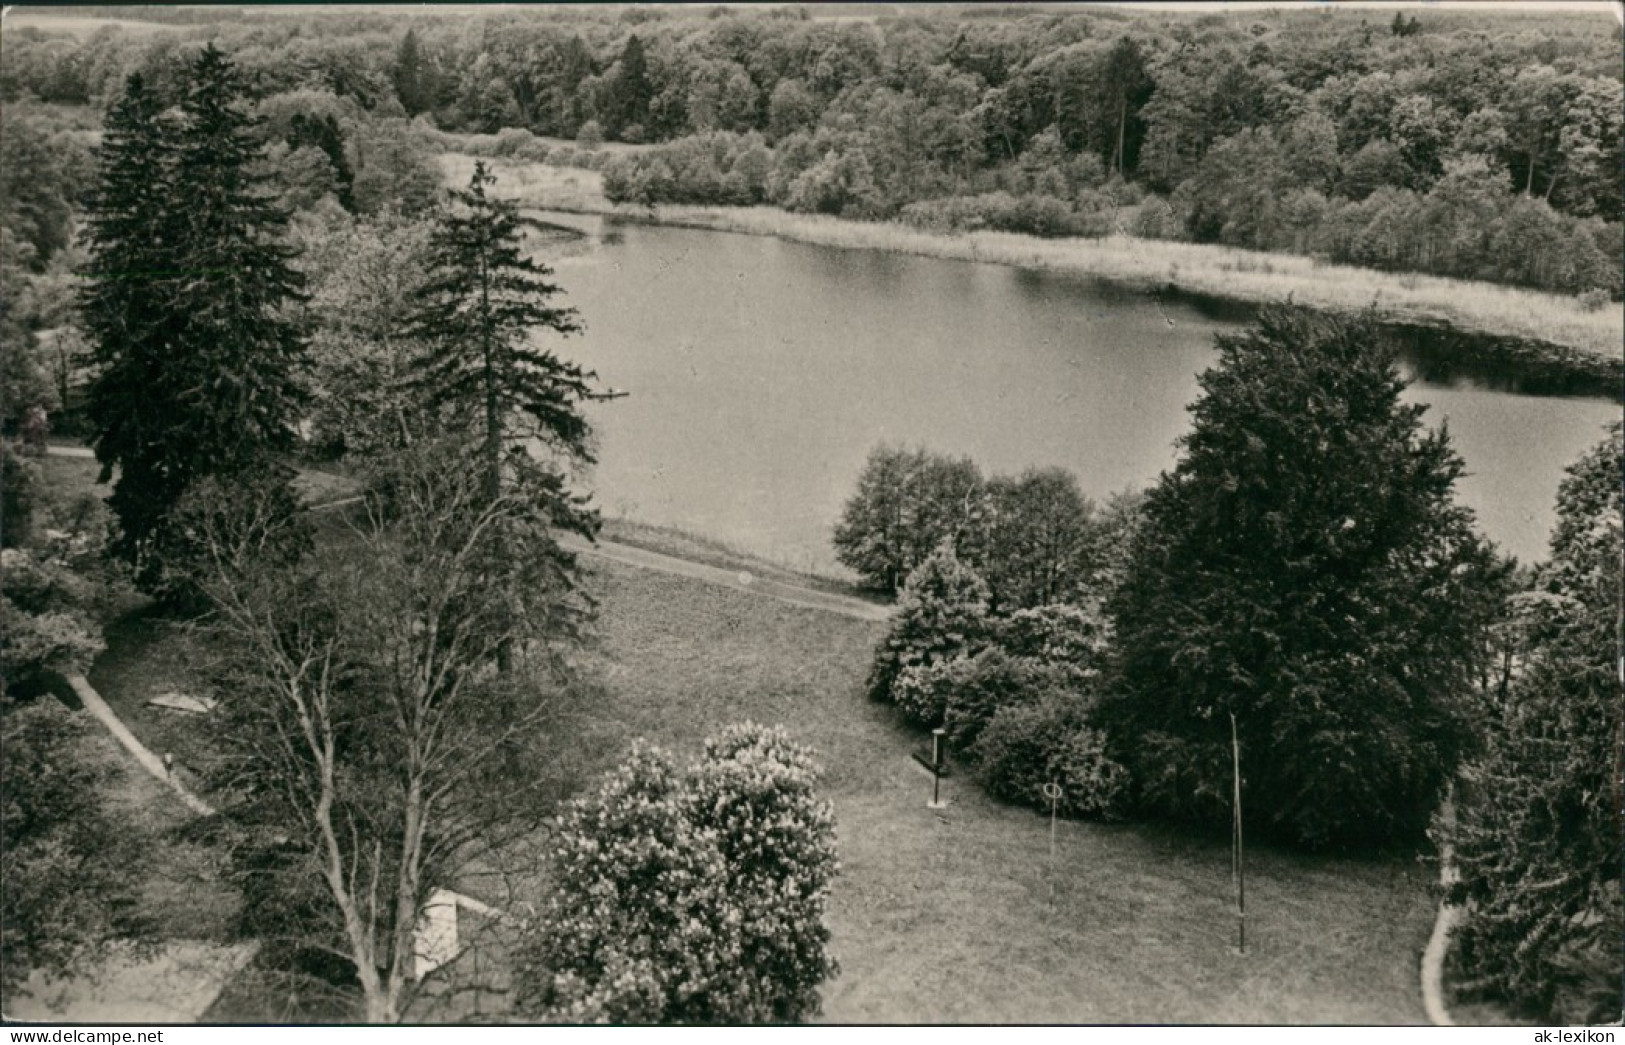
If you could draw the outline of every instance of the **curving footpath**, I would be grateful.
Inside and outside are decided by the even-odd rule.
[[[71,675],[66,677],[68,684],[87,711],[106,727],[114,737],[136,760],[150,774],[171,788],[188,808],[200,816],[213,816],[215,809],[189,789],[172,773],[168,771],[163,762],[134,735],[83,675]]]
[[[1440,847],[1440,884],[1447,894],[1440,904],[1430,939],[1423,953],[1420,969],[1423,1003],[1430,1022],[1436,1026],[1455,1026],[1444,1001],[1443,982],[1443,964],[1448,949],[1450,936],[1461,920],[1464,913],[1462,908],[1449,902],[1448,891],[1459,879],[1459,873],[1454,865],[1452,849],[1447,843]],[[1453,803],[1447,799],[1441,812],[1441,819],[1448,823],[1453,823],[1454,817]]]

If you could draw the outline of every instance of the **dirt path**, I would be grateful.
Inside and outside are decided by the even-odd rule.
[[[19,992],[6,1016],[35,1021],[192,1023],[200,1019],[232,979],[255,957],[260,943],[255,939],[224,945],[196,940],[167,940],[151,954],[116,949],[99,960],[88,974],[51,978],[36,971]],[[168,771],[163,761],[137,738],[85,678],[74,674],[65,679],[87,712],[99,721],[144,771],[171,788],[192,813],[211,817],[215,810]]]
[[[592,543],[572,535],[562,535],[561,544],[569,550],[590,558],[606,559],[623,565],[654,570],[771,598],[797,606],[821,610],[859,620],[882,621],[890,619],[893,611],[891,607],[857,598],[820,591],[784,582],[757,577],[748,571],[729,570],[607,540]]]
[[[601,538],[593,543],[572,534],[560,534],[560,543],[569,550],[583,556],[607,560],[624,565],[672,574],[778,600],[786,603],[867,621],[886,621],[892,616],[893,607],[853,597],[822,591],[791,583],[759,577],[746,570],[732,570]],[[314,506],[310,511],[327,511],[360,503],[361,497],[348,497]]]
[[[174,791],[191,811],[201,816],[212,816],[215,811],[210,805],[190,790],[165,766],[163,761],[138,739],[83,676],[71,675],[65,679],[88,713],[97,719],[129,753],[144,770]]]

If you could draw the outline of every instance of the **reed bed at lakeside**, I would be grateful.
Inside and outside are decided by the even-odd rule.
[[[1251,303],[1286,300],[1334,312],[1355,312],[1374,305],[1383,319],[1395,323],[1533,340],[1616,358],[1625,342],[1625,306],[1615,301],[1596,311],[1586,311],[1576,299],[1522,288],[1411,273],[1394,273],[1326,263],[1303,256],[1119,235],[1096,239],[1043,239],[1026,235],[987,231],[947,234],[924,231],[895,222],[868,222],[761,207],[611,204],[602,194],[602,176],[590,170],[486,159],[498,178],[497,192],[535,208],[598,213],[646,223],[775,237],[822,246],[885,251],[1085,275],[1143,289],[1166,289]],[[440,156],[449,184],[465,183],[476,158],[459,152]]]

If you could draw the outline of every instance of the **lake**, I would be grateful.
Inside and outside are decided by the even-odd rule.
[[[601,445],[588,482],[605,514],[687,530],[797,568],[838,573],[829,537],[872,446],[885,441],[971,457],[988,473],[1014,473],[1033,466],[1064,466],[1097,501],[1124,488],[1144,486],[1173,464],[1200,372],[1213,362],[1212,334],[1244,324],[1248,312],[1122,290],[1086,278],[985,264],[814,246],[755,236],[634,224],[550,212],[545,219],[588,231],[587,248],[553,262],[567,299],[580,313],[587,331],[554,348],[590,367],[628,397],[589,408]],[[1595,441],[1621,408],[1611,400],[1523,396],[1476,377],[1443,372],[1434,360],[1406,396],[1428,406],[1427,423],[1445,423],[1468,468],[1457,492],[1490,538],[1526,562],[1543,556],[1562,470]]]

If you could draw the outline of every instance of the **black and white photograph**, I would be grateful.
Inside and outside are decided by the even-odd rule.
[[[1533,1041],[1561,1026],[1611,1042],[1625,994],[1622,406],[1625,402],[1625,6],[1610,2],[649,3],[5,6],[0,28],[0,1010],[11,1034],[29,1026],[394,1028],[493,1025],[1176,1028],[1484,1027]]]

